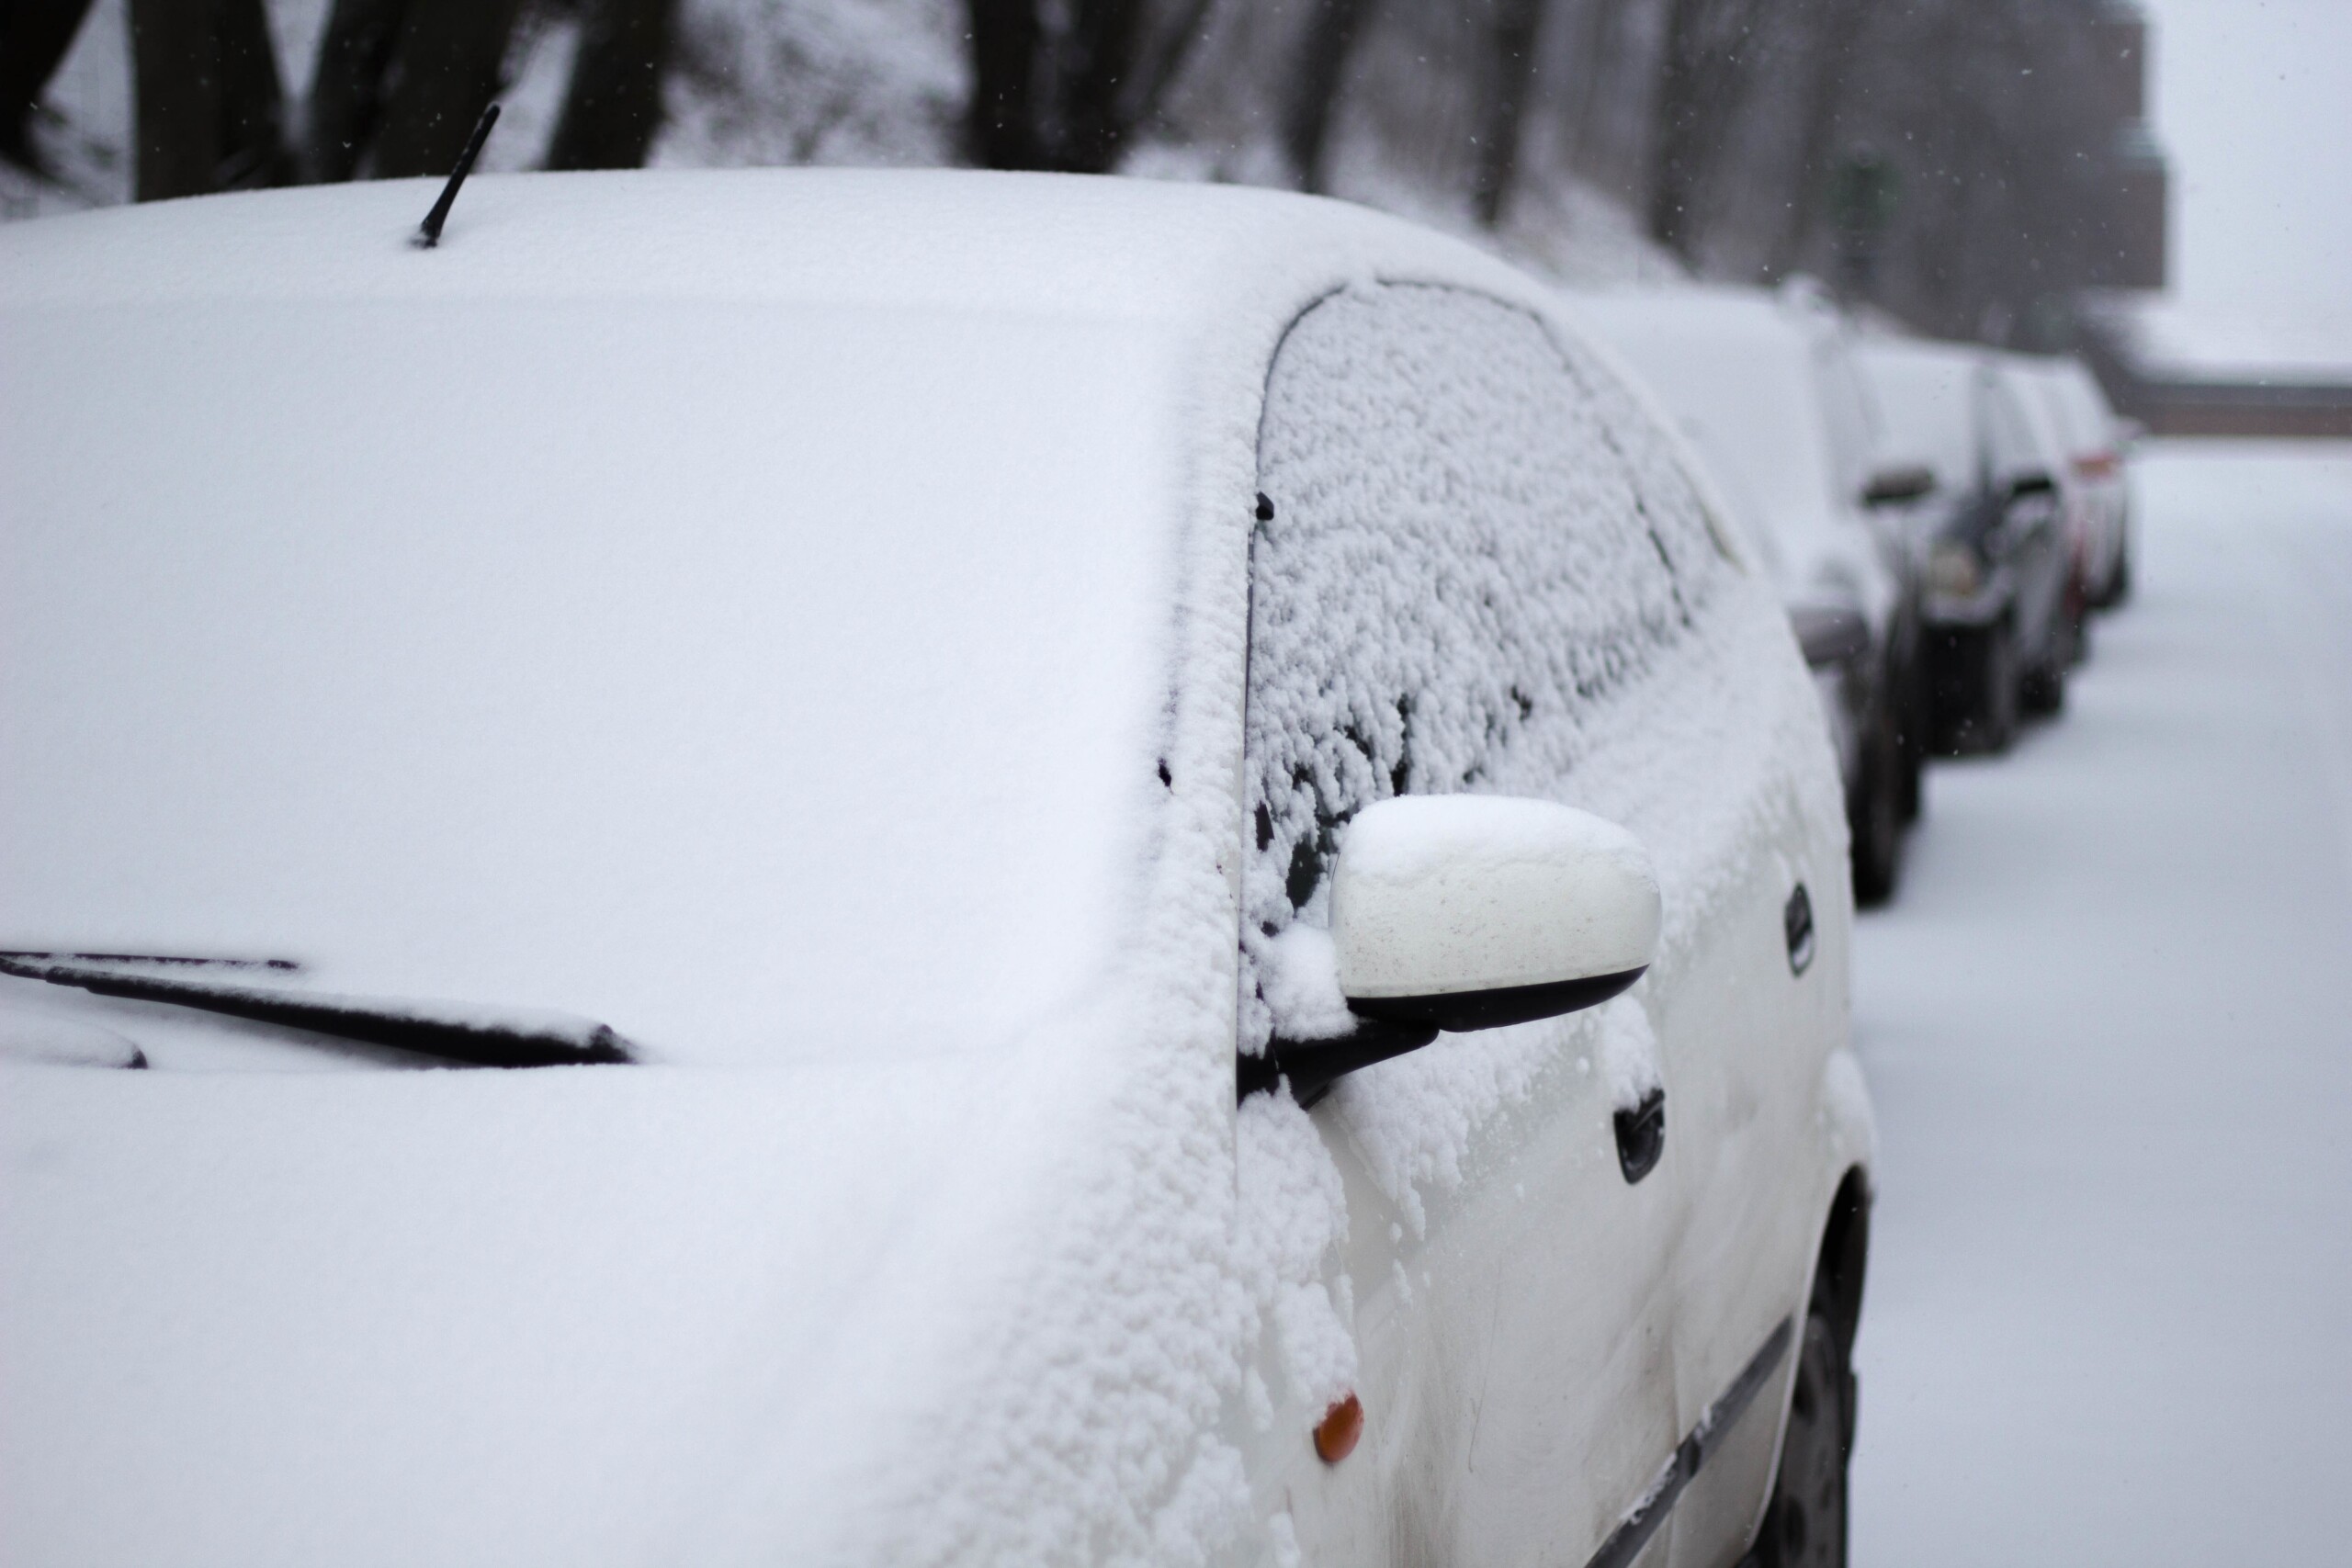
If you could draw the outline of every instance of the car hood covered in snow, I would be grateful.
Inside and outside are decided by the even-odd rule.
[[[1003,1249],[1021,1184],[1002,1160],[992,1085],[968,1067],[945,1062],[880,1068],[565,1070],[545,1073],[251,1074],[0,1069],[5,1417],[0,1423],[10,1561],[94,1563],[646,1562],[707,1557],[744,1493],[786,1474],[797,1486],[849,1487],[872,1442],[971,1345],[955,1341],[958,1313],[995,1294],[980,1235]],[[952,1296],[906,1290],[908,1272],[956,1280]],[[835,1520],[804,1517],[800,1545]]]

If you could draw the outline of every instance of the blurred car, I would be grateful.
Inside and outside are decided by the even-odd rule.
[[[2095,377],[2080,359],[2070,356],[2029,361],[2030,378],[2050,431],[2063,452],[2057,478],[2081,519],[2083,552],[2080,567],[2083,597],[2089,606],[2099,609],[2119,604],[2130,594],[2132,525],[2127,460],[2128,427],[2117,415]]]
[[[1854,888],[1866,904],[1892,897],[1899,879],[1905,828],[1917,812],[1928,727],[1919,642],[1921,586],[1916,557],[1894,513],[1917,497],[1927,482],[1915,469],[1882,465],[1870,395],[1853,362],[1847,329],[1834,309],[1810,289],[1672,288],[1572,296],[1573,315],[1626,360],[1707,461],[1762,550],[1821,688],[1839,751],[1850,821]]]
[[[1774,588],[1711,510],[1678,442],[1566,324],[1547,289],[1462,244],[1337,203],[1236,188],[952,173],[764,172],[480,178],[431,252],[403,243],[434,186],[397,181],[153,204],[0,231],[0,1388],[11,1560],[59,1563],[1513,1560],[1841,1562],[1872,1132],[1848,1028],[1850,906],[1832,750]]]
[[[2021,707],[2048,712],[2061,705],[2074,643],[2074,551],[2052,464],[2058,460],[2028,412],[2032,386],[2010,361],[1975,347],[1875,336],[1864,341],[1860,356],[1883,421],[1889,459],[1925,469],[1933,485],[1913,506],[1924,559],[1925,660],[1935,743],[1947,751],[2006,750],[2015,735]]]
[[[2037,356],[2006,354],[1996,356],[1997,372],[2012,390],[2038,464],[2052,479],[2064,536],[2067,573],[2063,626],[2064,660],[2050,671],[2029,666],[2025,699],[2029,709],[2053,713],[2064,705],[2065,671],[2089,658],[2090,643],[2088,574],[2099,528],[2098,488],[2075,473],[2072,437],[2052,379],[2052,362]]]

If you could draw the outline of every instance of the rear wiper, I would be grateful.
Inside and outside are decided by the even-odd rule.
[[[96,995],[166,1004],[289,1028],[473,1066],[504,1068],[630,1064],[637,1059],[636,1048],[607,1025],[565,1013],[471,1007],[462,1003],[353,997],[288,991],[267,986],[218,982],[139,972],[157,968],[279,974],[300,972],[300,964],[284,959],[184,958],[157,955],[0,952],[0,975],[83,989]]]

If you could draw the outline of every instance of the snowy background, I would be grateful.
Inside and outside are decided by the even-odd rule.
[[[2095,659],[2072,685],[2064,718],[2028,734],[2010,758],[1939,767],[1899,904],[1860,921],[1855,1029],[1879,1108],[1883,1158],[1866,1313],[1857,1354],[1862,1393],[1852,1498],[1856,1562],[1865,1565],[2315,1562],[2340,1561],[2352,1514],[2341,1480],[2352,1460],[2352,446],[2154,448],[2139,472],[2144,528],[2137,598],[2097,626]]]

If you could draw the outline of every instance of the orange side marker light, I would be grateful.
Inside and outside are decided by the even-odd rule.
[[[1363,1433],[1364,1419],[1363,1408],[1357,1396],[1351,1392],[1344,1399],[1331,1406],[1313,1434],[1317,1454],[1326,1464],[1336,1464],[1346,1459],[1354,1450]]]

